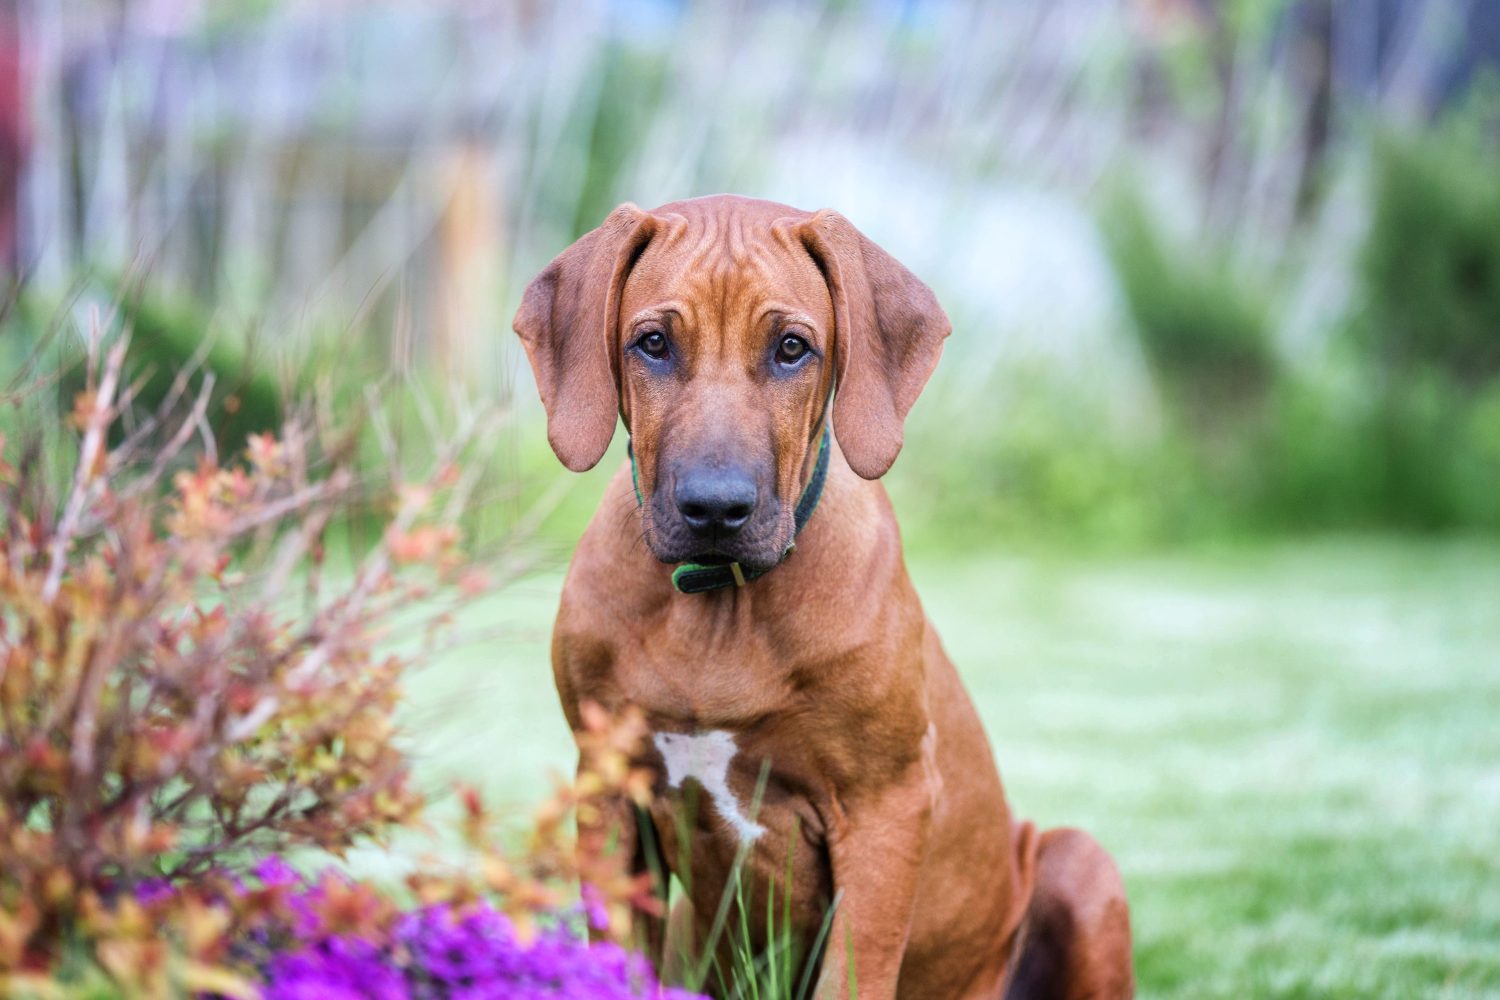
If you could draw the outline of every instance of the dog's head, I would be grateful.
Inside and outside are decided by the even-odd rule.
[[[632,437],[643,501],[646,543],[661,561],[731,559],[753,569],[776,564],[795,533],[794,510],[816,454],[828,400],[838,445],[854,472],[871,480],[885,474],[901,449],[903,420],[935,366],[950,324],[929,288],[835,212],[806,213],[773,203],[728,195],[668,204],[650,213],[627,203],[557,257],[528,287],[513,325],[527,350],[548,416],[548,440],[565,466],[580,472],[599,462],[613,436],[617,411]]]

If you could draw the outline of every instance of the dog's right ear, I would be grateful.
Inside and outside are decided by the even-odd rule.
[[[598,228],[586,234],[556,257],[528,286],[512,325],[525,347],[547,415],[549,444],[567,469],[580,472],[593,467],[606,452],[614,432],[619,405],[617,362],[615,349],[621,293],[627,276],[655,230],[654,218],[628,202],[616,208]]]

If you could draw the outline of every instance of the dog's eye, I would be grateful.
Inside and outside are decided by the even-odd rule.
[[[791,365],[801,360],[811,350],[807,340],[795,335],[786,335],[779,342],[776,355],[776,360],[783,365]]]
[[[659,331],[653,330],[646,333],[637,340],[637,348],[649,357],[658,360],[666,358],[669,350],[665,335]]]

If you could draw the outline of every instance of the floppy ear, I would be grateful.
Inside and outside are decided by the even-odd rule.
[[[572,471],[586,471],[600,460],[613,437],[619,405],[614,349],[621,292],[627,275],[655,229],[653,218],[630,202],[617,207],[598,228],[586,234],[556,257],[528,286],[512,325],[526,349],[547,415],[549,442],[562,463]]]
[[[832,417],[838,443],[853,471],[867,479],[879,478],[891,467],[903,443],[903,421],[935,367],[952,326],[932,291],[901,264],[858,231],[847,219],[828,209],[815,214],[797,227],[803,243],[822,271],[831,293],[836,328],[834,349],[837,379]]]

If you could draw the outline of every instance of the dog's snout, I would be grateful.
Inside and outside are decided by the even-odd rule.
[[[756,482],[746,473],[738,469],[704,468],[678,475],[672,497],[685,522],[696,532],[729,535],[739,531],[749,520],[754,510],[757,497]]]

